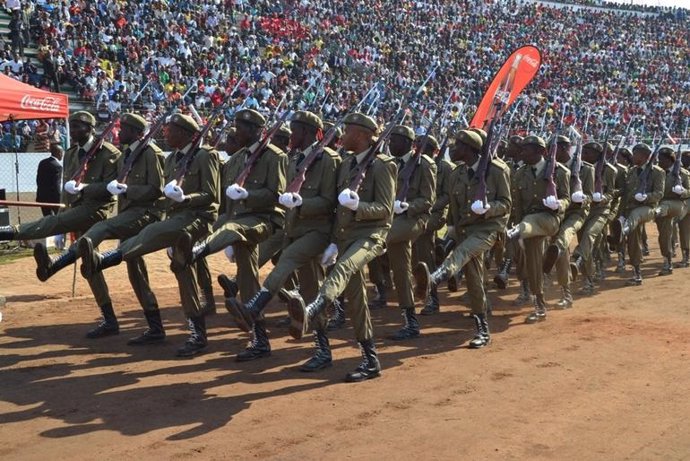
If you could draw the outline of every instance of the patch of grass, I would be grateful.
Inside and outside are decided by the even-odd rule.
[[[33,254],[33,250],[30,248],[25,248],[17,246],[12,246],[8,247],[0,246],[0,265],[6,264],[12,261],[23,258],[27,257],[31,257]]]

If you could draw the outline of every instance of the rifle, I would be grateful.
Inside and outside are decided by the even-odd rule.
[[[654,164],[656,163],[658,156],[659,149],[660,149],[665,136],[661,136],[661,137],[654,150],[648,162],[645,166],[644,170],[640,173],[637,191],[636,192],[641,194],[645,194],[650,180]]]
[[[375,84],[358,104],[351,109],[348,113],[340,118],[332,127],[328,129],[319,142],[309,147],[305,153],[305,157],[298,168],[296,175],[286,189],[286,192],[295,193],[299,193],[303,184],[306,179],[306,173],[314,162],[322,155],[324,148],[330,144],[344,120],[349,114],[357,112],[363,103],[376,86]]]
[[[271,139],[278,131],[287,118],[290,112],[289,110],[285,110],[281,116],[265,134],[260,141],[249,147],[249,151],[250,153],[243,169],[238,176],[235,181],[238,186],[243,187],[253,167],[262,153],[269,143]],[[280,106],[276,109],[278,110]]]
[[[120,114],[118,113],[114,115],[113,119],[100,135],[98,139],[94,141],[90,149],[87,153],[82,161],[78,170],[71,178],[78,185],[82,182],[86,174],[88,165],[95,155],[102,147],[106,137],[112,132],[120,118]]]
[[[682,154],[682,139],[679,139],[676,158],[674,164],[672,168],[672,175],[674,179],[674,186],[682,186],[681,168],[682,164],[681,162]]]
[[[582,183],[580,175],[580,171],[582,167],[582,149],[589,122],[590,109],[588,107],[581,135],[574,127],[571,127],[571,133],[578,138],[573,156],[571,176],[571,193],[582,192]]]
[[[553,196],[557,196],[557,188],[555,183],[555,179],[557,162],[557,141],[556,143],[558,129],[554,134],[550,143],[548,155],[548,164],[544,171],[544,178],[547,182],[546,189],[546,197]]]
[[[361,162],[356,166],[356,173],[349,186],[349,190],[353,192],[357,192],[363,181],[369,167],[373,162],[377,154],[381,147],[391,134],[393,127],[397,124],[402,124],[407,116],[407,112],[404,107],[410,103],[407,100],[405,104],[401,103],[399,107],[398,112],[391,123],[384,130]],[[414,95],[414,99],[419,96],[428,82],[435,74],[439,64],[436,64],[423,82],[418,88]],[[402,111],[402,116],[400,120],[396,122],[396,120]]]
[[[163,127],[165,125],[166,119],[176,111],[176,106],[172,106],[168,111],[157,119],[154,125],[150,127],[147,133],[140,141],[136,149],[134,149],[126,160],[120,173],[117,178],[117,182],[121,184],[125,183],[132,168],[134,163],[147,147],[150,145],[151,141]]]

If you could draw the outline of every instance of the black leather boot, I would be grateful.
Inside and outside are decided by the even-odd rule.
[[[570,308],[573,306],[573,298],[572,293],[569,287],[562,287],[562,296],[560,300],[556,304],[556,308],[562,310]]]
[[[336,330],[341,328],[345,326],[346,320],[344,305],[344,297],[338,297],[333,303],[333,314],[328,321],[327,326],[327,330],[330,331]]]
[[[415,338],[420,335],[420,326],[418,320],[415,315],[415,308],[404,308],[403,311],[403,317],[405,321],[404,326],[398,331],[389,338],[397,341],[402,340],[406,340]]]
[[[425,300],[429,297],[432,287],[437,287],[439,283],[448,279],[450,275],[447,268],[443,265],[439,266],[432,275],[424,262],[420,262],[413,268],[413,274],[415,281],[415,288],[414,293],[417,298]]]
[[[670,275],[673,273],[673,269],[672,258],[670,257],[665,257],[663,265],[661,271],[659,272],[659,276],[663,276]]]
[[[123,255],[119,249],[110,250],[103,253],[99,253],[95,252],[91,241],[88,237],[83,237],[79,239],[78,248],[78,254],[82,259],[81,272],[83,277],[89,279],[95,274],[109,268],[121,263]]]
[[[549,245],[546,250],[544,254],[542,270],[545,274],[550,274],[555,264],[562,252],[557,245]]]
[[[43,244],[39,242],[34,246],[34,258],[37,264],[36,273],[38,279],[43,282],[47,281],[52,276],[62,269],[76,261],[76,249],[71,249],[63,252],[58,256],[52,259],[49,255],[47,249]]]
[[[475,349],[482,348],[490,344],[491,341],[487,318],[486,314],[473,314],[473,318],[475,322],[476,331],[476,335],[469,343],[469,348]]]
[[[359,382],[375,378],[380,376],[381,368],[377,355],[373,339],[359,342],[363,360],[360,364],[354,371],[347,374],[345,378],[345,382]]]
[[[142,334],[129,340],[126,344],[136,346],[160,343],[164,341],[166,337],[166,334],[164,330],[159,310],[152,311],[144,311],[145,317],[149,326]]]
[[[376,289],[376,296],[372,300],[368,302],[369,309],[379,309],[387,307],[387,287],[385,283],[380,283],[375,285]]]
[[[245,304],[241,303],[237,298],[229,298],[227,301],[228,310],[238,327],[245,332],[250,332],[255,321],[272,298],[272,295],[266,290],[262,288]]]
[[[578,276],[582,271],[584,265],[584,261],[582,257],[582,256],[577,255],[574,259],[574,260],[570,262],[570,268],[571,276],[573,280],[576,280]]]
[[[182,232],[178,238],[173,248],[171,263],[170,267],[173,272],[178,272],[182,270],[187,266],[192,264],[198,259],[209,255],[209,247],[203,242],[199,243],[195,245],[191,235],[187,232]]]
[[[237,296],[239,289],[237,283],[226,275],[222,274],[218,276],[218,282],[223,290],[226,301],[231,298],[235,298]]]
[[[207,345],[206,323],[204,316],[200,316],[196,317],[192,317],[188,318],[188,322],[190,331],[190,335],[183,346],[177,350],[176,356],[181,357],[191,357],[201,353],[206,349]]]
[[[314,355],[300,367],[300,371],[307,372],[312,372],[324,369],[330,367],[332,364],[332,357],[328,338],[325,331],[317,330],[314,333],[316,350]]]
[[[535,295],[535,301],[534,305],[535,309],[534,312],[528,315],[525,320],[525,323],[529,323],[529,324],[541,322],[546,320],[546,305],[544,300],[543,295]]]
[[[236,356],[236,361],[241,362],[251,361],[265,357],[271,356],[271,349],[265,325],[265,321],[261,320],[253,322],[252,328],[253,332],[252,339],[247,348]]]
[[[585,280],[583,287],[579,292],[580,295],[589,296],[593,296],[596,292],[596,288],[593,279],[590,277],[586,277]]]
[[[0,241],[10,241],[15,240],[17,232],[14,226],[0,226]]]
[[[439,312],[440,308],[437,289],[436,285],[432,285],[430,289],[428,299],[427,297],[426,303],[424,307],[420,312],[421,315],[432,315]]]
[[[301,339],[309,330],[309,325],[311,321],[318,313],[323,311],[327,307],[328,303],[327,299],[320,294],[318,294],[314,301],[307,306],[299,293],[288,302],[288,312],[291,319],[291,323],[289,327],[289,334],[295,339]]]
[[[499,289],[506,289],[509,277],[510,270],[512,265],[512,259],[508,258],[505,258],[499,269],[498,274],[494,278],[494,282]]]
[[[690,250],[684,250],[686,249],[682,250],[682,260],[674,265],[677,268],[685,268],[690,267]]]
[[[642,283],[642,279],[640,267],[638,264],[637,266],[633,266],[633,276],[629,279],[626,282],[626,286],[640,286]]]
[[[520,292],[517,298],[513,302],[513,306],[522,306],[527,304],[531,302],[532,298],[528,282],[527,280],[522,280],[520,287]]]
[[[86,337],[90,339],[95,339],[119,334],[119,325],[113,309],[112,304],[109,303],[99,307],[103,317],[100,323],[93,329],[87,332]]]

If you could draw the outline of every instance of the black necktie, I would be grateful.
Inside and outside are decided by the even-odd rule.
[[[355,169],[357,167],[358,163],[356,157],[353,156],[353,157],[350,164],[350,169],[351,171]]]
[[[128,146],[125,150],[124,155],[124,160],[127,161],[129,157],[132,152],[132,151]]]
[[[79,147],[78,156],[80,162],[83,161],[86,156],[86,152],[85,149]]]
[[[470,180],[473,179],[475,173],[473,169],[474,168],[468,168],[468,175]]]
[[[303,161],[305,159],[305,155],[302,151],[298,156],[296,161],[296,165],[299,167],[299,166]]]
[[[537,167],[532,167],[532,171],[535,178],[537,177]]]
[[[398,171],[400,171],[404,168],[405,162],[401,157],[399,160],[398,158]]]
[[[178,162],[182,159],[184,155],[182,151],[177,151],[175,154],[175,161]]]

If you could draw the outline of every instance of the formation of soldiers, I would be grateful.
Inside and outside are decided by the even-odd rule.
[[[86,335],[99,338],[120,333],[104,274],[107,269],[125,262],[131,283],[149,327],[127,344],[146,345],[164,341],[166,336],[155,293],[151,289],[143,256],[161,250],[167,251],[191,334],[176,355],[191,357],[207,349],[206,316],[214,312],[213,285],[206,257],[221,250],[237,266],[236,274],[217,277],[235,325],[252,335],[250,344],[236,356],[239,361],[257,360],[272,354],[263,311],[276,295],[288,305],[290,335],[298,339],[313,330],[317,350],[299,369],[312,373],[333,363],[327,332],[344,326],[347,311],[362,353],[362,363],[345,377],[347,381],[360,381],[380,376],[381,368],[376,349],[370,311],[386,305],[394,289],[404,323],[390,338],[405,342],[421,335],[418,314],[433,315],[440,310],[438,286],[446,282],[451,290],[464,277],[468,303],[477,330],[468,347],[483,348],[491,343],[489,320],[491,307],[486,295],[487,265],[496,260],[498,271],[493,279],[498,289],[505,289],[513,267],[521,288],[515,305],[534,305],[525,322],[534,323],[546,320],[545,281],[553,271],[563,294],[553,309],[572,308],[576,281],[581,280],[580,296],[594,295],[610,250],[619,255],[619,268],[625,269],[625,254],[634,270],[628,285],[640,285],[645,223],[656,221],[664,263],[659,275],[690,265],[690,217],[687,213],[690,196],[690,154],[667,146],[656,149],[640,142],[630,149],[592,140],[578,147],[561,133],[548,141],[538,136],[512,136],[498,146],[498,155],[486,158],[486,133],[479,129],[460,129],[440,145],[432,135],[416,136],[411,127],[393,123],[382,132],[375,120],[361,112],[351,112],[335,127],[308,110],[293,113],[288,125],[266,131],[268,120],[253,109],[239,111],[223,145],[230,158],[222,165],[218,151],[204,139],[205,132],[192,117],[175,112],[165,123],[165,142],[173,151],[167,158],[148,136],[150,125],[135,112],[122,115],[119,149],[95,134],[96,119],[89,112],[76,112],[69,119],[72,146],[65,154],[63,211],[31,223],[0,228],[0,240],[36,239],[76,231],[79,240],[54,258],[42,243],[34,247],[38,278],[43,282],[78,259],[104,319]],[[117,248],[100,253],[97,246],[107,239],[119,239]],[[377,295],[369,301],[366,288],[367,270]],[[271,273],[261,281],[258,270],[272,260]],[[682,250],[682,259],[673,265],[676,243]]]

